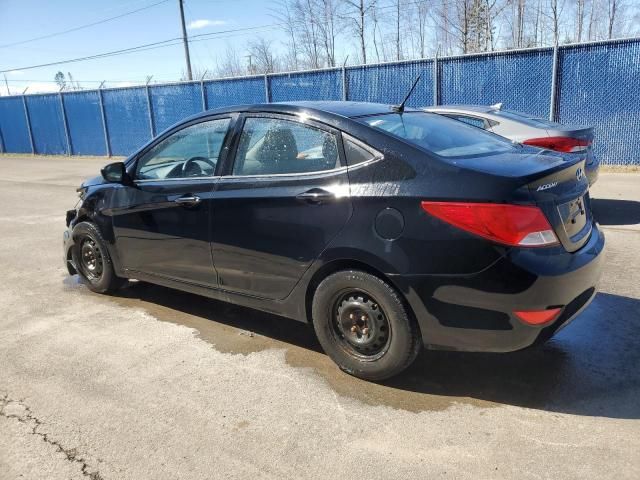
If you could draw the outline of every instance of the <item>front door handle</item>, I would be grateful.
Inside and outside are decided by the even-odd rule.
[[[336,199],[335,194],[326,190],[318,188],[315,188],[299,194],[295,197],[300,201],[312,204],[321,204],[325,202],[330,201]]]
[[[200,197],[194,195],[190,195],[188,196],[183,196],[178,198],[174,200],[174,202],[182,206],[193,206],[198,205],[201,201]]]

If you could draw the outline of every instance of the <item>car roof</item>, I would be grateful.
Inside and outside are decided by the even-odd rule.
[[[393,105],[364,102],[340,101],[297,101],[293,102],[280,102],[256,104],[234,105],[201,112],[189,118],[191,120],[220,113],[258,112],[267,113],[304,114],[313,114],[321,119],[325,117],[338,116],[348,118],[355,118],[365,116],[390,113],[393,113]],[[416,109],[406,108],[405,111],[422,111]]]
[[[463,113],[467,112],[482,113],[491,113],[497,110],[492,106],[485,105],[465,104],[453,104],[451,105],[445,105],[433,106],[425,107],[424,110],[436,112],[440,111],[447,112],[454,112]]]

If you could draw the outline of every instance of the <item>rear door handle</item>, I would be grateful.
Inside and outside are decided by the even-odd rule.
[[[312,204],[320,204],[329,201],[333,200],[336,198],[334,193],[319,188],[315,188],[299,194],[295,197],[300,201]]]
[[[182,206],[193,206],[198,205],[201,201],[200,197],[194,195],[190,195],[188,196],[183,196],[178,198],[174,200],[174,202]]]

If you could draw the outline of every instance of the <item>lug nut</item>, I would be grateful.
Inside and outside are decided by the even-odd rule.
[[[361,318],[362,321],[365,322],[367,318],[366,315],[362,315]]]
[[[352,333],[356,333],[357,329],[358,328],[354,325],[355,326],[352,326],[350,330],[351,330]]]
[[[367,327],[363,328],[362,333],[363,335],[367,335],[369,331],[369,329],[370,328]]]
[[[355,316],[352,312],[349,316],[350,319],[353,320],[355,319]]]

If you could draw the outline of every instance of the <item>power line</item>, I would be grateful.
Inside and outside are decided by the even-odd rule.
[[[168,2],[170,0],[161,0],[161,1],[119,15],[96,21],[91,23],[78,26],[65,30],[33,38],[7,44],[0,45],[0,48],[5,48],[50,38],[88,28],[124,17]]]
[[[108,57],[138,51],[142,51],[154,48],[158,48],[158,46],[167,47],[165,46],[175,45],[176,40],[182,42],[182,37],[177,37],[165,40],[123,49],[87,56],[42,64],[10,69],[0,70],[0,73],[15,71],[21,71],[44,67],[64,64]]]
[[[0,70],[0,73],[15,71],[19,71],[84,61],[137,52],[176,45],[182,42],[182,37],[175,37],[170,39],[118,50],[87,56],[23,67]],[[279,23],[267,24],[259,26],[247,27],[194,35],[190,37],[189,43],[211,40],[209,37],[218,36],[223,34],[254,31],[260,29],[280,27],[286,24],[280,22]],[[404,6],[415,5],[430,2],[430,0],[417,0],[417,1],[405,3]],[[378,11],[397,7],[394,5],[386,5],[378,8]],[[434,5],[448,5],[448,1],[444,0],[443,2]],[[299,24],[304,24],[304,21],[293,22]],[[163,3],[169,0],[163,0]],[[223,36],[218,38],[227,38]]]

